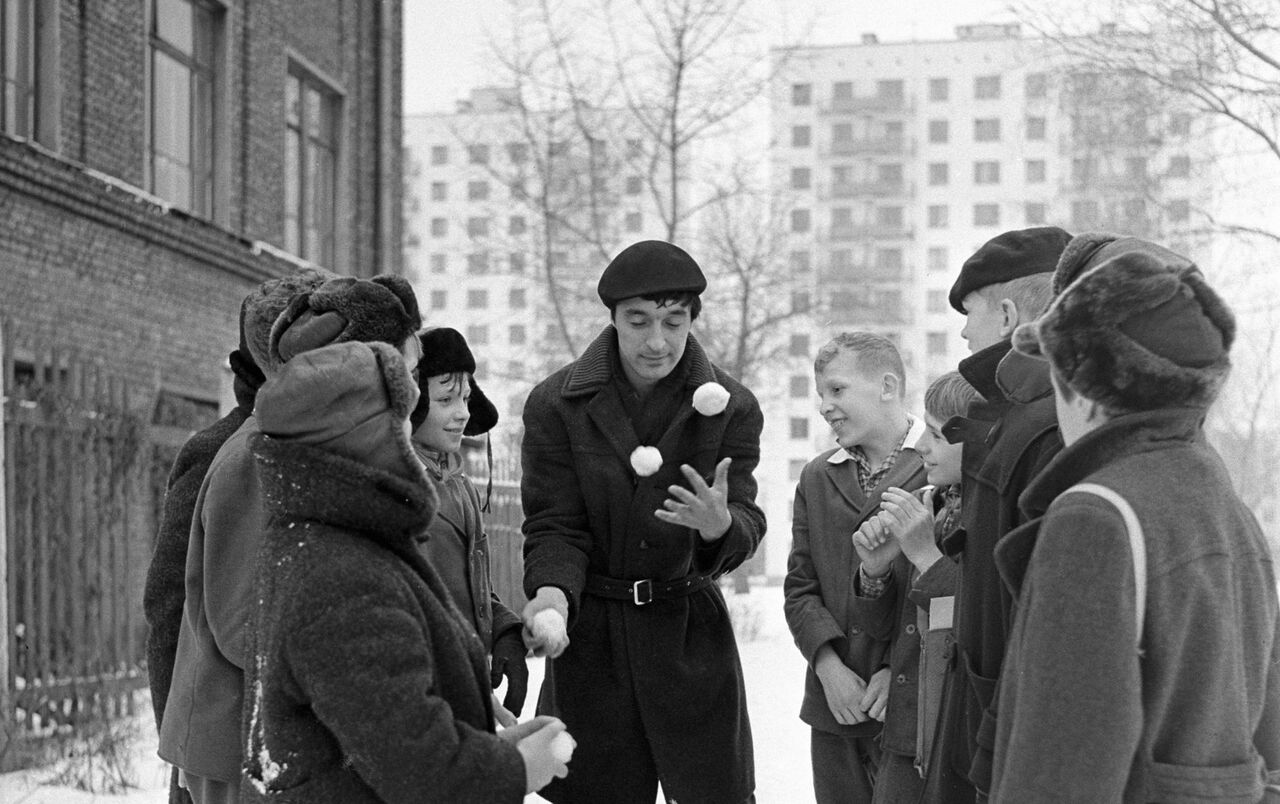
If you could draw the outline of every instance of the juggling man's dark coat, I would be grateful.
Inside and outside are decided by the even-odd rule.
[[[525,514],[525,588],[530,597],[542,586],[560,587],[570,600],[569,648],[549,665],[538,711],[560,715],[578,743],[568,777],[540,792],[552,801],[605,801],[631,786],[635,757],[651,756],[666,796],[682,802],[742,802],[754,789],[753,752],[740,661],[727,609],[717,585],[711,584],[688,596],[636,604],[584,593],[588,573],[620,579],[672,580],[692,575],[718,576],[738,566],[755,551],[765,531],[765,518],[755,501],[762,413],[750,391],[714,366],[692,335],[676,372],[687,371],[683,403],[656,443],[663,462],[656,474],[640,478],[630,465],[630,454],[640,445],[613,378],[619,362],[615,329],[608,327],[577,360],[540,383],[531,393],[524,410],[522,491]],[[688,463],[710,483],[718,460],[730,456],[728,503],[733,524],[721,539],[705,546],[694,530],[665,523],[654,517],[674,485],[689,486],[679,467]],[[727,409],[713,417],[700,414],[691,406],[694,389],[714,380],[731,393]]]

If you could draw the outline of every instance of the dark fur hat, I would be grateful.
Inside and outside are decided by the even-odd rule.
[[[949,293],[949,303],[957,312],[966,313],[962,302],[971,293],[987,286],[1006,282],[1019,278],[1053,271],[1072,235],[1057,227],[1036,227],[1027,229],[1005,232],[989,240],[967,259]]]
[[[1077,235],[1067,244],[1057,264],[1052,281],[1052,292],[1055,297],[1081,274],[1123,253],[1134,252],[1144,252],[1166,263],[1171,268],[1182,267],[1194,265],[1189,259],[1153,242],[1134,237],[1102,232],[1090,232]]]
[[[414,431],[426,420],[429,407],[428,378],[462,371],[468,375],[470,386],[469,410],[470,418],[464,429],[464,436],[476,436],[487,432],[495,426],[499,418],[496,408],[480,388],[474,377],[476,362],[463,335],[454,329],[446,327],[436,327],[418,334],[423,354],[418,364],[418,383],[420,394],[417,406],[409,417]]]
[[[251,291],[242,301],[240,318],[241,336],[241,348],[249,359],[260,371],[269,372],[273,366],[270,358],[270,340],[273,325],[295,296],[313,291],[336,276],[330,272],[314,269],[303,269],[297,273],[265,281]]]
[[[351,341],[386,343],[398,349],[421,325],[420,313],[412,287],[404,278],[393,275],[380,275],[367,280],[350,277],[334,278],[308,293],[302,293],[294,297],[272,325],[268,360],[276,367],[300,353],[332,343]]]
[[[645,296],[684,293],[702,294],[706,287],[706,278],[696,261],[680,247],[664,241],[648,240],[635,243],[622,250],[607,266],[598,283],[598,293],[603,303],[611,308],[624,299]]]
[[[1229,351],[1235,336],[1235,319],[1223,300],[1209,287],[1199,269],[1180,258],[1172,264],[1147,249],[1124,252],[1077,275],[1038,320],[1018,327],[1013,336],[1013,347],[1023,354],[1047,358],[1061,379],[1074,391],[1098,403],[1114,414],[1171,407],[1209,407],[1229,372]]]

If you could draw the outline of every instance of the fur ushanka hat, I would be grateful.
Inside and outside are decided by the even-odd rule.
[[[310,292],[296,295],[275,321],[271,329],[268,359],[275,368],[303,352],[333,343],[352,341],[387,343],[398,350],[421,325],[420,311],[412,287],[404,278],[393,275],[381,275],[368,279],[342,277],[331,279]]]
[[[498,421],[498,413],[495,407],[482,391],[475,379],[476,362],[463,335],[453,328],[437,327],[418,334],[423,354],[418,364],[418,385],[420,394],[417,406],[409,417],[414,431],[426,420],[429,408],[429,396],[428,381],[430,377],[465,371],[469,378],[470,395],[468,406],[470,418],[462,433],[467,436],[481,435],[492,429]]]
[[[1142,252],[1149,254],[1162,261],[1171,269],[1194,265],[1189,259],[1155,243],[1140,238],[1104,232],[1088,232],[1077,235],[1066,245],[1057,264],[1052,281],[1052,292],[1055,297],[1081,274],[1123,253]]]
[[[1227,305],[1207,283],[1198,268],[1182,259],[1171,263],[1148,250],[1126,251],[1085,271],[1071,281],[1038,320],[1018,327],[1013,336],[1014,349],[1024,354],[1048,359],[1060,378],[1076,392],[1116,413],[1175,407],[1209,407],[1229,373],[1229,351],[1235,336],[1235,320]]]
[[[269,373],[275,364],[270,359],[270,339],[273,325],[292,299],[299,295],[312,292],[328,281],[337,278],[335,274],[315,269],[304,269],[294,274],[265,281],[251,291],[241,303],[241,348],[260,372]]]

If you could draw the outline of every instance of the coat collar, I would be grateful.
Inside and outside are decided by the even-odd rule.
[[[1206,411],[1200,408],[1172,408],[1128,414],[1117,417],[1081,437],[1077,442],[1063,449],[1028,486],[1020,498],[1020,506],[1029,517],[1041,517],[1059,494],[1120,457],[1163,448],[1174,442],[1185,443],[1203,439],[1203,424]]]
[[[996,380],[997,371],[1001,361],[1012,349],[1011,341],[1004,340],[972,354],[959,362],[958,369],[962,376],[990,403],[1005,402],[1005,397]]]
[[[619,359],[616,331],[611,324],[606,326],[572,365],[560,393],[565,399],[593,394],[610,382]],[[693,388],[716,380],[712,363],[692,332],[688,337],[684,354],[680,360],[688,363],[689,370],[686,385]]]
[[[869,493],[864,493],[858,483],[856,464],[843,448],[838,448],[827,456],[825,469],[828,479],[839,495],[859,513],[854,529],[868,516],[876,511],[876,507],[867,505],[870,500],[877,500],[884,490],[890,487],[897,487],[912,490],[922,484],[925,475],[922,459],[912,446],[926,427],[924,420],[912,417],[912,422],[899,457],[891,469]],[[920,483],[913,483],[918,474]]]
[[[995,374],[995,382],[1004,397],[1016,403],[1026,404],[1051,395],[1053,391],[1050,375],[1050,366],[1046,360],[1025,355],[1011,349],[998,363]]]

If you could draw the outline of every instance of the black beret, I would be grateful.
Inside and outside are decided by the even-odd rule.
[[[495,406],[483,393],[474,377],[476,362],[463,335],[453,328],[437,327],[418,334],[422,355],[417,366],[420,395],[417,405],[409,417],[414,431],[425,421],[429,408],[428,381],[430,377],[461,372],[468,374],[471,394],[468,405],[470,418],[464,429],[464,435],[471,436],[483,434],[493,428],[498,420],[498,413]]]
[[[696,261],[682,249],[670,243],[656,240],[647,240],[628,246],[611,261],[602,274],[598,284],[598,293],[605,305],[610,307],[627,298],[688,292],[699,294],[706,289],[706,279]]]
[[[1041,273],[1048,273],[1055,270],[1060,256],[1071,238],[1070,234],[1057,227],[1039,227],[1002,233],[988,241],[964,263],[959,276],[949,292],[949,301],[952,307],[962,314],[966,312],[963,306],[963,299],[973,292],[987,286]]]

